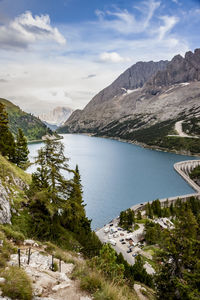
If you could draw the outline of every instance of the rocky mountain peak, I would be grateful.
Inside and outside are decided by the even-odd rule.
[[[85,110],[89,110],[91,106],[95,106],[99,104],[100,103],[106,102],[110,100],[114,97],[119,96],[125,94],[130,90],[132,90],[143,87],[146,81],[147,81],[160,70],[164,70],[166,67],[168,63],[168,61],[164,61],[162,60],[158,62],[148,61],[150,62],[144,62],[140,61],[133,65],[129,68],[123,73],[110,85],[97,94],[85,108]]]
[[[185,54],[185,58],[180,55],[176,55],[168,64],[165,70],[158,72],[152,79],[147,82],[146,87],[146,91],[151,93],[152,94],[156,94],[160,91],[163,86],[169,86],[175,84],[190,82],[195,81],[200,81],[200,49],[196,49],[193,54],[193,51],[189,51]]]
[[[41,114],[39,117],[41,120],[46,122],[50,124],[58,125],[58,126],[63,124],[69,117],[71,114],[73,110],[72,109],[68,107],[64,107],[58,106],[59,107],[55,107],[53,110],[46,113]]]

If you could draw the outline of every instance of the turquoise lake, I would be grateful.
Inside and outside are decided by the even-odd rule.
[[[65,146],[65,155],[70,158],[69,164],[73,169],[78,164],[81,176],[83,188],[83,195],[86,206],[87,215],[92,221],[92,225],[93,229],[101,227],[115,217],[119,215],[120,211],[127,209],[135,204],[153,200],[158,198],[162,198],[193,193],[193,189],[174,171],[173,166],[175,162],[184,160],[195,159],[194,157],[174,154],[147,149],[138,146],[109,139],[92,137],[84,135],[72,134],[65,134],[62,141]],[[37,150],[44,144],[40,143],[29,144],[30,157],[32,161],[37,154]],[[34,171],[35,167],[31,166],[28,171],[30,172]]]

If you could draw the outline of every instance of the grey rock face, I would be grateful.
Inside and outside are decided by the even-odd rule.
[[[28,187],[21,179],[13,176],[13,174],[8,175],[10,176],[6,176],[5,181],[4,183],[0,178],[0,224],[11,224],[11,211],[13,212],[15,211],[13,208],[11,209],[11,204],[13,200],[12,199],[12,195],[14,195],[18,192],[16,191],[12,192],[12,187],[15,186],[20,189],[23,190]],[[10,182],[11,180],[12,184],[8,182]]]
[[[177,55],[173,58],[171,62],[163,61],[156,63],[151,62],[145,63],[141,62],[137,63],[122,74],[109,86],[94,97],[82,111],[75,111],[66,122],[62,132],[78,132],[101,133],[106,125],[111,124],[108,128],[113,128],[114,122],[122,123],[121,120],[131,119],[132,120],[138,119],[137,128],[131,126],[128,131],[150,126],[153,124],[163,121],[176,119],[181,114],[187,115],[191,114],[191,108],[195,116],[199,114],[200,92],[200,49],[196,49],[193,54],[191,51],[186,53],[184,57]]]
[[[86,111],[91,105],[99,104],[100,101],[102,103],[108,101],[114,97],[115,96],[126,94],[126,90],[131,90],[139,88],[141,88],[147,80],[148,80],[160,70],[164,70],[166,67],[168,63],[168,61],[163,61],[155,62],[152,61],[148,62],[138,62],[128,69],[123,73],[109,86],[104,89],[93,98],[85,108]]]
[[[166,70],[160,71],[150,80],[148,82],[146,85],[147,91],[149,91],[155,93],[159,91],[160,91],[163,86],[169,86],[173,84],[175,84],[194,81],[200,81],[200,49],[196,49],[193,54],[191,51],[190,51],[186,53],[184,58],[180,55],[176,55],[172,60],[167,66]]]
[[[79,110],[74,111],[67,121],[63,124],[65,125],[61,128],[60,133],[67,129],[68,132],[76,132],[82,129],[82,121],[85,125],[86,122],[86,127],[90,126],[95,118],[98,120],[95,126],[99,126],[101,122],[100,119],[104,116],[102,116],[101,112],[106,109],[109,102],[114,98],[126,95],[130,90],[134,90],[142,87],[146,81],[152,77],[159,70],[164,70],[169,62],[167,61],[163,61],[155,62],[151,61],[149,62],[138,62],[128,69],[115,80],[111,85],[104,89],[95,96],[86,106],[83,111]],[[107,118],[110,119],[110,113]],[[109,106],[113,106],[110,103]],[[102,124],[104,121],[102,118]],[[99,113],[96,114],[97,110]]]
[[[0,222],[1,224],[5,224],[6,223],[11,224],[11,209],[9,199],[9,193],[3,185],[0,179]]]

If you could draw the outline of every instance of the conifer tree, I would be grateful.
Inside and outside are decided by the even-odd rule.
[[[64,152],[64,148],[63,144],[58,141],[47,139],[43,148],[38,151],[38,156],[36,159],[36,163],[38,166],[37,170],[32,176],[32,182],[31,189],[33,193],[42,191],[48,193],[48,203],[45,204],[52,216],[60,213],[65,207],[65,202],[69,197],[72,187],[71,180],[66,180],[63,174],[63,171],[71,172],[68,166],[68,158],[65,157]]]
[[[16,142],[16,156],[15,160],[17,165],[18,166],[23,169],[25,169],[28,161],[28,156],[29,152],[27,144],[27,140],[21,128],[18,129],[18,130]]]
[[[163,242],[162,250],[159,255],[159,259],[163,262],[160,271],[156,277],[156,286],[158,299],[175,299],[179,300],[186,299],[200,299],[200,259],[200,253],[199,249],[200,243],[198,233],[198,224],[190,208],[185,208],[188,206],[183,203],[181,208],[180,206],[181,214],[177,221],[177,223],[174,230],[168,233]]]
[[[15,143],[14,138],[12,134],[9,129],[9,125],[8,115],[6,111],[5,107],[1,102],[0,104],[0,153],[4,156],[8,157],[9,160],[13,162],[15,161]]]
[[[68,201],[67,200],[65,211],[63,217],[63,223],[65,224],[66,228],[70,229],[72,231],[77,233],[83,230],[88,233],[90,232],[90,223],[91,223],[86,216],[85,211],[85,205],[83,204],[82,191],[81,181],[78,166],[76,165],[72,182],[72,187]]]

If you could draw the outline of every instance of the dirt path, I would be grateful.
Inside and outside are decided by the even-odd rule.
[[[91,298],[89,297],[79,289],[79,285],[78,281],[74,281],[70,279],[70,275],[74,268],[74,264],[61,262],[61,272],[57,271],[55,272],[51,270],[52,256],[44,252],[40,252],[44,249],[32,249],[29,266],[27,263],[28,259],[27,252],[27,248],[23,247],[21,250],[21,266],[26,272],[31,279],[33,286],[34,300],[44,300],[48,299],[51,300],[61,300],[65,299],[70,300],[91,300]],[[18,265],[18,254],[13,254],[9,263],[11,265]],[[59,266],[59,260],[54,258],[54,262]]]
[[[196,136],[189,135],[184,132],[183,133],[182,126],[183,120],[181,121],[179,121],[175,123],[175,130],[176,130],[178,134],[176,135],[169,135],[167,136],[178,137],[184,137],[191,138],[200,139],[198,138],[200,137]]]

